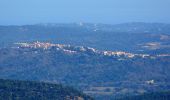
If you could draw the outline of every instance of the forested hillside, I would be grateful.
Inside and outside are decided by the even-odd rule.
[[[35,42],[31,43],[18,43],[9,48],[0,48],[0,78],[13,79],[28,80],[43,81],[47,81],[55,83],[59,82],[63,84],[68,85],[81,90],[85,93],[95,97],[108,95],[107,96],[111,96],[131,94],[139,94],[147,92],[152,92],[157,91],[168,90],[170,85],[170,76],[169,72],[170,66],[170,55],[166,54],[156,54],[152,55],[148,54],[139,54],[131,53],[120,51],[104,51],[93,48],[81,46],[76,46],[61,44],[55,44],[39,42]]]
[[[145,93],[168,90],[170,89],[170,72],[169,74],[170,66],[170,24],[156,23],[129,23],[113,25],[103,24],[77,23],[72,23],[70,24],[46,24],[26,25],[16,26],[18,25],[4,26],[0,26],[0,78],[19,80],[40,81],[56,83],[60,83],[65,85],[72,86],[77,89],[81,90],[85,93],[96,98],[100,97],[99,100],[104,97],[109,99],[110,97],[126,95],[126,94],[133,95],[139,95]]]
[[[53,84],[41,82],[26,81],[8,80],[0,79],[0,100],[72,100],[70,99],[79,100],[93,100],[90,97],[72,88],[56,84]]]

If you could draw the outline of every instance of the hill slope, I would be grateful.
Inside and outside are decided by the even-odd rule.
[[[168,90],[170,85],[170,76],[169,72],[170,66],[170,55],[166,54],[156,54],[152,55],[148,54],[137,54],[120,51],[103,51],[88,47],[57,44],[36,42],[34,43],[17,43],[18,46],[10,48],[0,48],[0,78],[14,79],[29,80],[44,81],[48,81],[56,83],[60,83],[73,86],[76,88],[81,89],[86,93],[95,96],[105,95],[110,96],[114,95],[135,94],[139,94],[147,92],[152,92],[157,91]]]
[[[97,24],[93,24],[83,23],[83,25],[75,24],[40,24],[34,25],[12,26],[0,26],[0,46],[6,46],[11,44],[15,42],[23,42],[42,41],[65,44],[79,45],[92,47],[95,48],[105,50],[121,50],[131,52],[138,52],[144,50],[149,50],[148,52],[155,52],[155,50],[159,50],[159,52],[169,52],[170,50],[170,42],[169,44],[170,36],[170,24],[148,23],[128,23],[115,25]],[[153,46],[147,45],[149,43],[158,43]]]
[[[79,100],[92,100],[91,98],[76,90],[69,87],[65,87],[61,85],[47,83],[39,82],[25,81],[7,80],[0,79],[0,100],[66,100],[76,98]]]

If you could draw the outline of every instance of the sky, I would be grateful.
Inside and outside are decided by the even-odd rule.
[[[100,23],[113,24],[131,22],[151,22],[166,23],[170,23],[170,0],[0,0],[0,25],[20,25],[27,24],[48,23],[73,23],[77,22],[96,23]]]

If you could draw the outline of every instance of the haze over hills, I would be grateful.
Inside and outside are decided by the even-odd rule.
[[[16,42],[42,41],[65,44],[78,45],[83,46],[87,46],[103,50],[120,50],[132,52],[136,52],[143,51],[144,48],[148,51],[146,52],[153,52],[149,50],[151,49],[155,51],[160,52],[161,52],[162,48],[167,48],[162,51],[166,52],[170,51],[169,47],[170,33],[170,25],[169,24],[149,23],[129,23],[116,25],[98,24],[79,23],[75,24],[40,24],[34,25],[12,26],[0,26],[0,33],[1,37],[0,41],[0,45],[4,47],[7,45],[12,44]]]
[[[34,25],[12,26],[0,26],[0,78],[12,79],[29,80],[42,81],[46,82],[59,83],[72,86],[100,100],[106,98],[110,99],[116,96],[133,95],[141,95],[139,94],[154,92],[168,90],[170,89],[170,76],[169,72],[170,68],[170,24],[156,23],[129,23],[114,25],[82,23],[74,23],[70,24],[38,24]],[[34,42],[39,41],[41,42]]]

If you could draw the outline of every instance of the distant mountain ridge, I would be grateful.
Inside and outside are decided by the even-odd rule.
[[[113,25],[101,24],[79,23],[73,23],[71,24],[38,24],[34,25],[12,26],[0,26],[0,47],[4,47],[9,46],[16,42],[30,42],[35,41],[50,42],[64,44],[78,45],[87,46],[99,49],[106,50],[112,50],[117,51],[122,50],[120,51],[136,52],[141,51],[145,49],[149,49],[147,52],[152,52],[149,48],[144,48],[141,46],[150,43],[154,43],[156,42],[160,44],[159,47],[153,47],[157,49],[159,53],[160,52],[166,52],[170,51],[170,43],[169,45],[170,37],[170,25],[168,24],[154,23],[129,23]],[[166,50],[164,49],[162,48],[166,48]]]
[[[138,95],[145,93],[167,90],[169,90],[170,84],[170,76],[169,72],[170,68],[170,31],[169,24],[155,23],[127,23],[114,25],[83,23],[73,23],[69,24],[43,24],[15,26],[0,26],[0,78],[12,79],[31,80],[48,82],[57,83],[61,83],[65,85],[70,85],[96,98],[101,96],[103,97],[107,96],[108,98],[116,96],[122,96],[126,94]],[[38,41],[40,42],[33,42]]]
[[[95,31],[106,31],[119,32],[123,32],[140,33],[153,33],[158,34],[158,33],[160,34],[165,33],[163,34],[170,33],[169,28],[170,28],[170,24],[164,23],[152,23],[136,22],[127,23],[115,24],[109,24],[93,23],[95,24],[91,23],[85,23],[81,22],[79,23],[73,23],[67,24],[63,24],[59,23],[61,24],[50,23],[34,24],[37,25],[47,27],[66,27],[75,28],[77,27]]]

